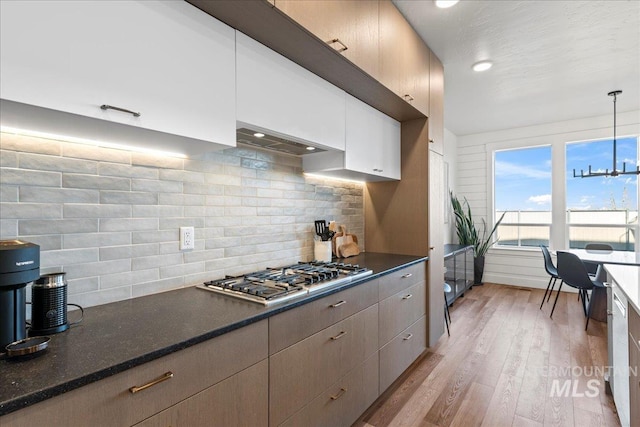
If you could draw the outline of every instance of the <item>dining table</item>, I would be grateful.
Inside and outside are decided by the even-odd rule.
[[[578,249],[569,249],[565,251],[575,254],[584,262],[590,262],[598,265],[595,277],[595,280],[605,284],[608,280],[607,274],[603,266],[605,264],[640,266],[640,253],[628,251],[610,250]],[[606,293],[603,292],[593,293],[591,304],[594,304],[592,311],[591,318],[604,322],[607,322],[607,308]]]

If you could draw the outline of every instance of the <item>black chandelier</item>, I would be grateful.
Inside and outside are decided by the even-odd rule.
[[[626,165],[623,161],[623,166],[622,171],[618,171],[616,167],[616,157],[617,153],[616,142],[616,105],[617,95],[621,94],[622,90],[616,90],[608,93],[608,96],[613,96],[614,112],[614,124],[613,128],[614,132],[613,141],[613,167],[611,171],[607,169],[603,172],[592,172],[591,165],[588,166],[588,173],[585,174],[583,170],[580,171],[580,174],[576,174],[575,168],[573,171],[573,178],[578,177],[583,178],[603,176],[610,176],[615,177],[621,175],[636,175],[640,174],[640,167],[636,166],[636,170],[626,171]]]

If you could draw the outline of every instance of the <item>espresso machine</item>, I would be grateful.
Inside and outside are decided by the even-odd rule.
[[[33,243],[17,240],[0,240],[0,353],[9,344],[26,338],[26,286],[40,277],[40,247]]]

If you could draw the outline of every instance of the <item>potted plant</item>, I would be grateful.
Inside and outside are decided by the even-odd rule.
[[[468,201],[465,198],[463,204],[450,192],[451,201],[456,221],[456,229],[458,240],[461,245],[470,246],[474,246],[474,284],[478,285],[482,283],[482,279],[484,268],[485,256],[488,250],[495,242],[493,239],[494,234],[503,219],[506,212],[498,219],[490,233],[486,236],[486,221],[482,217],[482,228],[479,232],[474,223]]]

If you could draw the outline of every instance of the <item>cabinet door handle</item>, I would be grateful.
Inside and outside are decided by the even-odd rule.
[[[345,51],[349,48],[340,40],[341,39],[335,38],[327,42],[328,45],[331,45],[335,43],[339,43],[342,47],[335,49],[336,51],[341,52]]]
[[[153,380],[148,383],[141,386],[134,386],[128,389],[133,394],[137,393],[167,380],[173,377],[175,375],[170,371]]]
[[[435,143],[434,139],[429,139],[429,143]]]
[[[407,294],[406,296],[402,297],[403,300],[407,300],[411,298],[412,298],[412,294]]]
[[[126,109],[109,105],[105,104],[104,104],[99,107],[103,110],[107,110],[110,109],[126,113],[131,114],[135,117],[140,117],[141,113]]]
[[[414,98],[409,94],[405,94],[403,98],[406,100],[404,101],[410,102],[414,100]]]
[[[414,335],[410,333],[405,337],[404,336],[403,340],[410,340],[413,336]]]
[[[337,340],[341,338],[345,335],[346,335],[346,333],[345,331],[341,331],[338,335],[331,337],[331,340]]]
[[[346,301],[344,300],[342,300],[338,302],[330,305],[329,307],[334,308],[338,307],[344,304],[346,304]]]
[[[373,171],[376,172],[383,172],[383,169],[375,168],[373,168]]]
[[[612,316],[613,315],[613,311],[611,310],[607,310],[607,314],[608,316]]]
[[[407,273],[403,275],[402,274],[401,278],[408,278],[412,277],[412,273]]]
[[[330,396],[331,400],[336,400],[340,398],[345,392],[346,394],[347,389],[345,388],[341,388],[339,392],[336,395]]]

